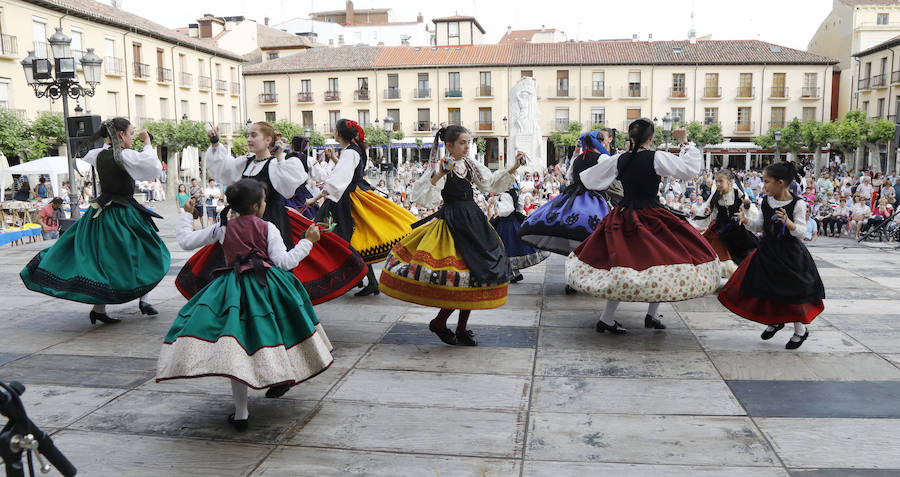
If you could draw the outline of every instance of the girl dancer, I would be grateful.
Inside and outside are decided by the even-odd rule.
[[[509,190],[501,194],[497,202],[497,215],[490,222],[501,239],[509,259],[512,271],[511,283],[517,283],[524,278],[520,270],[536,265],[550,256],[549,252],[541,251],[523,242],[519,235],[521,224],[525,219],[524,210],[519,200],[518,191],[518,185],[514,184]]]
[[[301,214],[311,220],[315,219],[319,208],[317,203],[311,200],[314,195],[308,190],[309,180],[319,182],[325,180],[331,171],[327,168],[322,166],[319,162],[314,160],[310,165],[309,156],[306,154],[307,146],[309,142],[308,138],[296,135],[291,138],[291,151],[285,155],[286,158],[297,158],[303,166],[310,179],[300,185],[295,191],[294,195],[289,198],[285,197],[283,200],[285,206],[289,207],[301,212]]]
[[[266,187],[267,206],[263,219],[274,224],[279,231],[284,247],[291,248],[313,222],[283,205],[283,197],[292,196],[300,185],[306,182],[308,176],[298,158],[281,158],[281,145],[275,143],[276,133],[267,122],[256,122],[249,128],[247,142],[251,155],[233,158],[222,144],[218,144],[218,130],[209,132],[211,144],[205,155],[210,173],[222,184],[232,184],[243,178],[251,178],[262,182]],[[314,305],[340,296],[354,286],[365,275],[365,264],[340,236],[327,233],[312,249],[303,266],[292,270],[308,292]],[[222,248],[216,241],[196,253],[185,265],[176,278],[176,286],[188,300],[212,279],[213,271],[223,266],[225,259]]]
[[[413,303],[440,308],[438,315],[428,326],[446,344],[473,346],[477,345],[473,332],[466,327],[471,310],[496,308],[506,303],[510,270],[508,258],[498,237],[474,200],[473,185],[484,192],[501,193],[514,183],[516,171],[524,154],[518,153],[511,168],[492,173],[483,165],[468,158],[471,136],[465,128],[456,125],[442,128],[437,132],[429,166],[413,187],[410,199],[426,207],[435,207],[443,198],[443,204],[435,213],[415,225],[428,224],[418,228],[392,248],[381,276],[381,289],[389,296]],[[456,334],[447,328],[447,320],[455,308],[460,310]],[[435,159],[439,139],[443,141],[450,157],[439,161]]]
[[[624,190],[624,198],[602,221],[592,235],[570,254],[566,264],[567,281],[572,288],[609,300],[595,328],[599,332],[626,333],[626,329],[613,319],[619,301],[650,302],[644,323],[645,328],[665,329],[657,313],[659,303],[685,300],[705,295],[715,290],[719,283],[719,264],[713,249],[692,226],[662,207],[657,196],[662,176],[689,179],[699,172],[701,165],[701,152],[686,142],[686,133],[683,129],[673,131],[673,135],[682,142],[680,155],[650,150],[654,133],[653,123],[642,117],[629,126],[631,149],[620,155],[601,158],[595,166],[581,173],[581,179],[588,189],[603,190],[616,178],[620,179]]]
[[[321,235],[315,224],[307,229],[304,237],[288,252],[284,246],[280,232],[273,224],[262,219],[267,208],[266,187],[261,181],[243,179],[226,188],[228,208],[240,215],[228,221],[227,210],[222,212],[220,225],[214,224],[202,230],[192,231],[188,215],[180,215],[176,235],[180,245],[186,250],[214,242],[220,243],[224,251],[227,268],[181,309],[166,337],[158,361],[157,382],[172,379],[221,376],[231,379],[235,411],[227,420],[237,431],[244,432],[248,426],[248,388],[267,389],[266,397],[280,397],[291,387],[324,371],[333,363],[332,347],[317,318],[305,289],[295,276],[288,272],[307,256]]]
[[[312,200],[327,199],[318,212],[317,220],[333,220],[336,224],[335,233],[343,238],[359,253],[368,265],[368,285],[355,296],[364,296],[379,293],[378,282],[370,265],[384,260],[392,247],[411,231],[410,225],[416,221],[415,217],[402,207],[376,193],[365,179],[366,158],[365,151],[365,136],[362,128],[355,121],[342,119],[337,122],[335,138],[341,147],[340,157],[322,191]]]
[[[762,204],[762,216],[751,217],[742,211],[741,219],[750,229],[763,231],[759,248],[744,261],[718,295],[719,301],[734,313],[747,319],[768,325],[760,337],[767,341],[788,323],[794,323],[794,334],[786,344],[787,349],[798,349],[810,335],[806,325],[824,310],[824,288],[813,259],[800,239],[806,234],[806,215],[807,203],[789,191],[789,184],[798,177],[795,165],[790,162],[779,162],[766,167],[763,175],[765,195]]]
[[[736,182],[734,173],[728,169],[722,169],[716,173],[716,191],[700,209],[705,212],[703,216],[693,218],[692,223],[699,229],[706,229],[703,235],[716,252],[722,266],[723,277],[728,279],[747,256],[755,250],[758,243],[756,235],[744,228],[737,215],[742,208],[752,215],[757,214],[756,209]]]
[[[139,135],[145,145],[141,152],[130,149],[134,140],[134,128],[127,119],[118,117],[104,122],[100,129],[87,143],[91,144],[102,136],[108,139],[107,146],[89,151],[83,160],[96,167],[101,193],[81,219],[61,236],[53,246],[43,250],[32,259],[19,274],[27,288],[48,295],[94,305],[89,317],[91,322],[115,323],[121,320],[106,315],[105,304],[120,304],[139,298],[139,308],[142,314],[155,315],[158,311],[148,302],[148,294],[164,277],[170,267],[170,253],[158,234],[152,218],[163,218],[139,204],[133,197],[135,180],[151,180],[161,175],[162,169],[147,130],[141,131]]]

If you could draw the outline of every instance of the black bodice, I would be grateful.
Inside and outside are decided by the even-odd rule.
[[[112,149],[105,149],[98,154],[96,161],[96,167],[102,193],[114,196],[132,197],[134,193],[135,181],[125,169],[123,165],[117,163],[113,155]]]
[[[474,201],[474,195],[471,182],[472,172],[467,169],[465,177],[459,177],[453,170],[446,175],[446,182],[441,192],[441,195],[445,203],[453,202]]]
[[[624,196],[618,205],[623,207],[636,209],[660,206],[658,194],[661,177],[656,173],[654,165],[655,151],[640,151],[635,153],[627,152],[619,157],[617,165],[618,178],[623,186]]]
[[[768,197],[764,197],[762,203],[763,225],[763,240],[772,239],[791,236],[789,231],[785,230],[783,235],[784,224],[777,220],[776,210],[769,205],[768,201]],[[786,205],[783,208],[788,218],[793,219],[795,209],[799,198],[793,195],[793,199]]]
[[[572,174],[573,180],[571,186],[584,186],[580,178],[580,174],[585,170],[596,165],[600,157],[599,153],[591,150],[587,150],[582,154],[575,158],[572,163]]]
[[[266,188],[266,207],[262,219],[274,223],[281,233],[283,241],[287,249],[291,249],[294,245],[291,236],[291,230],[287,210],[283,204],[283,198],[277,191],[271,181],[269,173],[269,167],[271,162],[274,158],[268,158],[260,172],[253,176],[247,175],[247,170],[255,158],[249,157],[245,166],[242,178],[247,178],[256,180],[264,184]]]

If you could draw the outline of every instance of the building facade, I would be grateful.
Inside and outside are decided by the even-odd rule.
[[[860,71],[861,76],[855,83],[853,92],[857,104],[856,108],[864,112],[868,118],[888,120],[899,125],[898,116],[900,109],[900,35],[889,40],[857,53],[853,56],[861,66]],[[877,150],[864,148],[863,155],[866,161],[863,165],[874,165],[882,171],[897,170],[897,153],[900,146],[900,136],[896,133],[892,145],[883,145]]]
[[[288,119],[329,135],[342,116],[370,125],[390,115],[396,131],[428,141],[436,124],[460,124],[487,140],[487,163],[500,165],[507,152],[509,91],[522,76],[537,78],[542,132],[546,139],[556,130],[566,130],[576,120],[586,128],[597,123],[622,130],[640,116],[661,119],[668,113],[684,122],[720,123],[724,136],[743,141],[782,126],[793,118],[826,120],[831,106],[832,69],[837,60],[757,41],[636,42],[630,41],[474,45],[453,47],[369,47],[315,48],[291,56],[245,68],[249,114],[252,119]]]
[[[103,60],[101,81],[92,97],[82,99],[80,104],[86,114],[96,114],[104,118],[119,116],[128,118],[137,126],[148,120],[187,118],[218,123],[226,139],[243,123],[247,116],[241,100],[243,88],[241,57],[208,43],[188,38],[153,22],[103,3],[87,0],[4,0],[0,5],[0,32],[2,36],[2,53],[0,57],[0,108],[14,110],[26,118],[33,118],[41,111],[62,111],[62,102],[37,99],[32,88],[28,86],[20,62],[32,49],[39,58],[52,54],[46,40],[59,26],[72,40],[71,48],[76,60],[90,47]],[[76,101],[70,101],[71,114],[75,114]]]

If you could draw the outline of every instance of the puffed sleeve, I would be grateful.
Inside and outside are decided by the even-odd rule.
[[[326,160],[321,162],[317,161],[315,157],[309,156],[307,159],[307,163],[309,167],[309,176],[314,181],[321,182],[327,180],[331,173],[334,167],[334,162]]]
[[[240,180],[244,169],[247,164],[247,156],[241,156],[236,158],[232,157],[224,145],[219,144],[215,149],[211,146],[207,149],[204,156],[207,168],[211,176],[218,182],[227,185],[232,184]],[[294,191],[292,190],[289,196],[293,195]]]
[[[122,162],[126,171],[136,180],[150,180],[158,178],[162,173],[162,165],[152,145],[146,144],[141,152],[131,149],[122,149],[121,154]]]
[[[516,179],[508,170],[502,168],[493,172],[487,167],[476,161],[466,159],[466,163],[472,169],[473,182],[476,187],[485,192],[497,194],[503,193],[507,190],[515,183]]]
[[[805,201],[801,199],[796,203],[792,220],[796,226],[794,230],[790,231],[791,235],[801,239],[805,237],[807,232],[807,221],[806,217],[807,205]]]
[[[758,233],[762,232],[763,224],[763,217],[760,211],[755,205],[751,205],[750,210],[744,210],[744,214],[748,221],[745,225],[747,229],[753,232]],[[768,200],[768,197],[763,197],[763,200]]]
[[[511,195],[507,193],[504,193],[499,196],[498,205],[498,215],[501,217],[507,217],[511,215],[515,210],[515,205],[513,202]]]
[[[617,166],[620,153],[613,156],[603,154],[598,159],[597,164],[581,172],[579,177],[586,188],[592,190],[606,190],[618,176]]]
[[[176,225],[176,238],[180,246],[185,250],[192,250],[224,239],[225,228],[218,224],[214,224],[200,230],[192,231],[192,224],[193,218],[191,214],[184,213],[179,215],[178,221]]]
[[[702,164],[702,154],[696,147],[690,144],[686,144],[681,147],[680,155],[675,155],[666,151],[656,151],[654,157],[654,166],[656,173],[662,176],[687,180],[692,178],[700,173]]]
[[[302,239],[289,251],[287,251],[279,231],[274,224],[268,223],[267,251],[269,259],[278,267],[286,270],[290,270],[296,267],[303,259],[307,257],[313,247],[313,243],[306,239]]]
[[[709,198],[697,208],[698,217],[693,217],[688,221],[696,228],[702,230],[708,227],[712,221],[713,217],[712,209],[713,209],[711,201],[715,194],[711,194]],[[708,209],[710,213],[706,213]]]
[[[360,157],[356,151],[348,147],[342,150],[339,159],[330,176],[326,179],[324,189],[328,198],[336,202],[342,197],[346,189],[351,183],[356,167],[359,165]]]
[[[420,177],[414,182],[409,195],[411,201],[420,205],[426,208],[438,207],[442,200],[441,192],[445,182],[445,177],[441,177],[434,186],[431,182],[431,178],[436,170],[438,162],[432,161],[428,166]]]
[[[100,152],[109,148],[110,147],[107,143],[102,147],[92,149],[81,159],[86,162],[92,166],[96,167],[96,159]]]
[[[309,177],[298,157],[292,157],[282,160],[274,159],[269,161],[269,177],[275,190],[284,197],[292,197],[297,189],[299,187],[307,181]]]

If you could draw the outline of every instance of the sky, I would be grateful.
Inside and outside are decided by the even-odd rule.
[[[496,43],[509,26],[515,29],[557,28],[564,31],[571,40],[587,40],[631,38],[636,32],[643,41],[651,33],[654,40],[685,40],[691,25],[691,10],[695,12],[694,23],[698,36],[711,35],[713,39],[756,39],[803,50],[820,24],[831,10],[833,0],[591,0],[556,0],[551,2],[528,0],[462,0],[455,2],[428,2],[408,0],[355,0],[355,8],[392,8],[395,21],[414,21],[420,11],[428,23],[433,18],[457,14],[475,16],[486,31],[485,43]],[[188,25],[207,12],[216,16],[242,16],[262,22],[267,15],[275,23],[295,17],[307,18],[310,11],[344,9],[345,0],[124,0],[122,8],[171,28]]]

